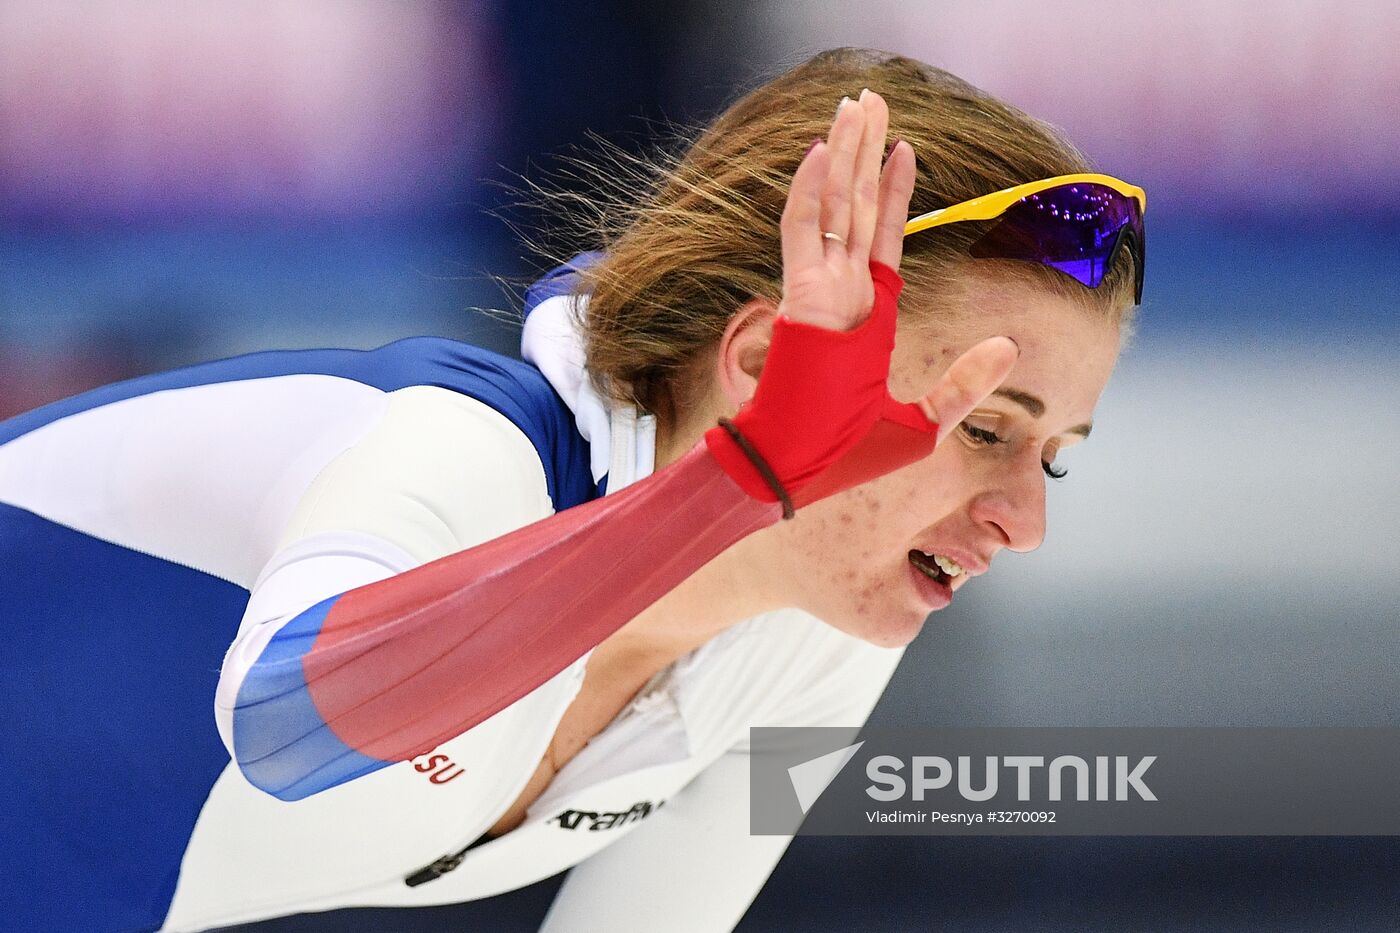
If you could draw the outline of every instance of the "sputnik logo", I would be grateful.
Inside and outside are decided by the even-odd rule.
[[[806,813],[865,742],[861,741],[786,769],[802,812]]]

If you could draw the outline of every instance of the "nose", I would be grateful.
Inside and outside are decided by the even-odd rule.
[[[990,526],[1001,538],[1006,548],[1018,552],[1034,551],[1043,542],[1046,528],[1045,505],[1045,479],[1039,458],[1035,456],[1033,464],[1018,465],[1014,470],[999,472],[998,481],[974,497],[971,506],[971,517],[979,524]]]

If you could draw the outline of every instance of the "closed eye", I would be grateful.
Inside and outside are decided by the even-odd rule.
[[[965,433],[971,438],[978,443],[990,446],[998,444],[1005,443],[1004,439],[992,431],[974,426],[964,421],[960,426]]]
[[[966,422],[961,422],[960,427],[969,438],[979,445],[991,446],[1006,443],[1005,439],[994,432],[986,429],[977,427]],[[1042,462],[1042,468],[1045,474],[1054,479],[1062,479],[1069,473],[1066,468],[1058,467],[1052,462]]]

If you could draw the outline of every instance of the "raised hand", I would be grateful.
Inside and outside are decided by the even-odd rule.
[[[865,320],[875,298],[869,265],[872,260],[898,271],[902,255],[904,231],[915,180],[914,154],[909,144],[899,140],[881,165],[890,114],[882,96],[866,89],[857,100],[842,99],[826,140],[815,143],[794,175],[781,223],[784,287],[779,313],[791,320],[847,331]],[[992,338],[969,349],[953,365],[932,392],[917,402],[930,420],[942,423],[945,434],[1004,380],[1019,352],[1008,338]],[[846,242],[826,236],[830,232]]]
[[[949,431],[1001,383],[1014,365],[1020,351],[1008,337],[989,338],[968,349],[942,374],[930,393],[912,404],[891,400],[886,385],[895,333],[896,301],[903,284],[898,272],[915,171],[912,147],[899,141],[881,165],[889,109],[879,94],[865,89],[857,100],[842,99],[826,140],[814,143],[795,172],[782,219],[783,293],[768,354],[753,400],[731,421],[707,433],[707,443],[719,463],[755,498],[797,507],[895,470],[932,452],[939,430]]]

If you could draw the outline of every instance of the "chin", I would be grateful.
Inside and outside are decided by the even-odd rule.
[[[879,647],[892,649],[906,647],[920,634],[929,616],[927,608],[912,613],[908,607],[886,607],[883,611],[857,614],[851,618],[854,624],[843,628],[848,634]]]

